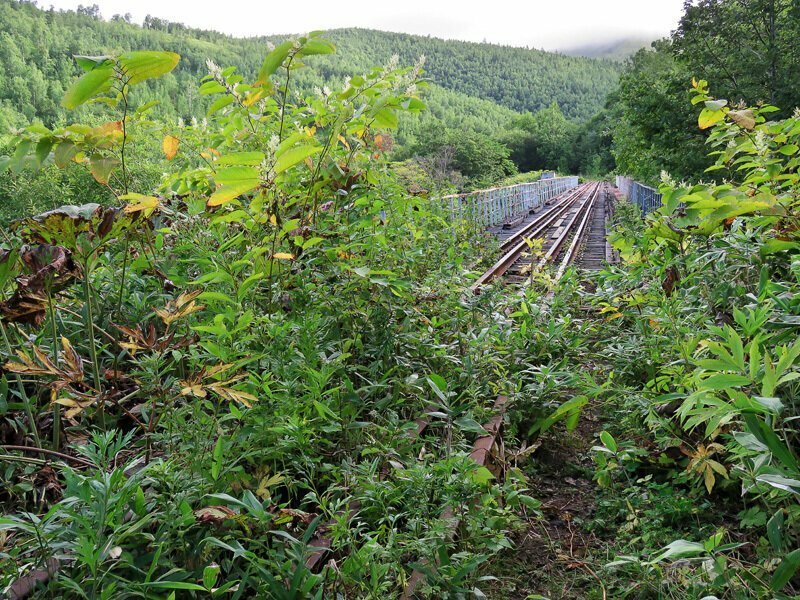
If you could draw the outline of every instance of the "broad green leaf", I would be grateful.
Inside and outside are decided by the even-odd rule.
[[[777,489],[800,495],[800,480],[793,479],[777,475],[764,474],[756,476],[756,481],[769,485]]]
[[[56,165],[60,168],[64,168],[76,156],[79,151],[79,148],[71,142],[63,141],[57,145],[54,154],[54,158]]]
[[[211,467],[211,475],[213,480],[218,480],[222,466],[223,454],[223,444],[224,438],[220,435],[217,439],[213,452]]]
[[[241,166],[234,166],[218,170],[214,176],[215,182],[225,185],[229,185],[247,182],[258,182],[260,177],[259,170],[253,167]]]
[[[113,66],[113,57],[108,55],[87,56],[85,55],[75,55],[74,58],[76,62],[83,70],[87,72],[102,66]]]
[[[40,139],[36,146],[35,153],[36,159],[40,166],[49,155],[54,143],[54,139],[51,137],[45,137]]]
[[[784,468],[788,468],[795,472],[799,471],[797,460],[792,452],[777,435],[768,424],[752,414],[744,414],[743,417],[749,431],[763,444],[767,446],[774,457],[778,459]],[[800,482],[796,483],[800,486]]]
[[[226,294],[221,292],[209,291],[205,291],[198,296],[197,299],[205,302],[212,301],[221,302],[230,304],[235,305],[237,304],[236,300]]]
[[[701,381],[698,385],[699,389],[712,390],[719,390],[738,387],[750,384],[751,382],[749,378],[745,376],[733,374],[717,374]]]
[[[207,116],[211,116],[223,108],[229,105],[234,102],[234,97],[230,95],[225,95],[218,98],[209,108],[207,112]]]
[[[74,109],[83,104],[96,95],[109,89],[112,83],[113,67],[109,66],[103,66],[103,67],[90,71],[82,76],[69,87],[62,100],[62,106],[70,110]]]
[[[797,144],[788,144],[783,146],[778,150],[781,154],[789,156],[797,153],[800,148]]]
[[[395,111],[385,107],[374,114],[374,123],[377,128],[396,128],[398,125],[398,117]]]
[[[134,85],[148,79],[159,77],[172,71],[177,65],[180,60],[180,56],[174,52],[158,51],[135,51],[122,54],[117,59],[129,85]]]
[[[335,46],[329,41],[319,38],[311,38],[302,47],[299,53],[302,56],[330,54],[335,51]]]
[[[285,41],[273,49],[266,57],[258,73],[258,82],[265,83],[271,75],[275,73],[287,57],[292,48],[294,43],[291,41]]]
[[[797,549],[786,555],[773,574],[770,584],[770,588],[776,592],[782,590],[789,582],[800,567],[800,549]]]
[[[542,433],[548,430],[554,424],[561,420],[567,420],[573,417],[579,417],[581,410],[588,402],[587,396],[576,396],[560,405],[554,412],[545,418],[538,421],[534,424],[529,433],[533,433],[537,431]]]
[[[471,472],[470,477],[473,482],[479,485],[485,485],[495,478],[493,474],[484,466],[479,466],[475,471]]]
[[[205,567],[203,573],[203,584],[206,590],[210,590],[216,586],[217,579],[220,572],[220,567],[217,565],[210,565]]]
[[[771,545],[777,553],[781,550],[783,543],[784,521],[784,516],[783,509],[779,509],[769,520],[767,524],[767,535]]]
[[[237,165],[256,166],[262,163],[266,156],[260,152],[237,152],[233,153],[227,154],[219,158],[217,162],[218,165]]]
[[[117,167],[120,163],[118,159],[112,157],[94,156],[90,158],[90,170],[92,175],[98,183],[107,184],[113,169]]]
[[[306,145],[300,145],[289,149],[278,158],[274,168],[276,173],[280,173],[301,162],[306,158],[320,152],[322,148],[318,146]]]
[[[612,453],[616,453],[618,448],[616,441],[610,433],[606,431],[601,431],[600,436],[601,441]]]
[[[207,202],[208,207],[220,206],[229,202],[235,199],[241,195],[256,189],[260,184],[260,174],[257,168],[242,166],[236,166],[218,170],[215,176],[215,181],[223,186],[215,191]]]
[[[234,200],[240,196],[249,192],[257,188],[260,182],[258,181],[243,181],[241,182],[224,185],[212,194],[207,203],[207,207],[221,206]]]
[[[779,253],[785,251],[797,251],[800,247],[800,243],[772,238],[763,243],[759,251],[762,256],[767,256]]]

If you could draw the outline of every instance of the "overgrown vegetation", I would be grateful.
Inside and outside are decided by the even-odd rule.
[[[425,94],[428,110],[408,115],[393,132],[389,150],[392,161],[415,160],[429,172],[431,163],[441,161],[441,146],[460,157],[456,164],[448,164],[447,176],[434,180],[437,192],[446,193],[494,184],[511,172],[559,168],[567,155],[572,169],[595,168],[595,164],[568,150],[569,139],[562,136],[598,110],[616,82],[621,66],[609,62],[570,57],[534,50],[438,40],[424,37],[356,29],[330,31],[329,37],[340,49],[335,58],[320,56],[315,69],[296,73],[294,90],[302,96],[340,87],[342,79],[379,65],[415,64],[424,57],[428,87]],[[6,133],[36,120],[51,128],[73,121],[102,125],[104,115],[90,106],[81,106],[74,115],[59,104],[76,70],[70,56],[121,52],[130,48],[176,51],[183,59],[173,72],[132,93],[136,104],[158,101],[150,115],[159,122],[188,123],[205,119],[213,99],[197,92],[194,82],[205,74],[207,58],[221,64],[236,64],[241,74],[252,79],[259,69],[265,45],[285,42],[285,37],[234,39],[216,32],[197,30],[150,16],[140,25],[130,22],[130,16],[116,15],[106,22],[95,5],[75,11],[41,10],[32,1],[0,0],[0,28],[3,32],[0,62],[0,155],[9,151]],[[45,167],[36,178],[23,174],[0,176],[0,218],[49,209],[64,203],[63,194],[71,195],[72,181],[81,174],[61,172]],[[547,123],[553,101],[563,122],[556,125],[564,145],[554,154],[550,134],[536,135],[521,124],[534,119]],[[156,146],[144,144],[135,163],[151,172],[153,185],[165,169]],[[498,154],[511,156],[512,163],[494,164]],[[540,142],[548,147],[540,153],[536,148]]]
[[[513,509],[535,504],[519,480],[492,486],[492,473],[470,461],[466,453],[497,393],[517,384],[504,360],[528,340],[509,333],[492,317],[502,297],[478,304],[462,300],[465,265],[479,258],[489,242],[470,227],[453,227],[434,204],[407,194],[384,169],[383,145],[400,112],[420,110],[416,67],[389,71],[378,68],[349,78],[345,88],[294,102],[293,75],[304,62],[332,52],[333,44],[314,34],[275,47],[253,81],[211,63],[198,93],[213,95],[215,109],[208,122],[168,128],[147,118],[151,106],[132,102],[136,86],[172,71],[179,57],[169,52],[146,51],[76,58],[85,73],[65,94],[66,107],[91,102],[110,111],[104,124],[50,130],[39,124],[26,128],[6,166],[15,171],[49,166],[86,169],[108,197],[126,202],[120,209],[93,204],[64,207],[16,222],[7,234],[3,256],[3,451],[2,586],[10,590],[33,588],[44,577],[46,593],[95,597],[191,594],[223,596],[318,597],[331,593],[365,596],[400,592],[415,563],[437,560],[454,572],[430,571],[426,594],[461,593],[484,561],[508,544],[503,533],[519,521]],[[146,189],[133,161],[136,145],[157,138],[170,168],[156,193]],[[317,573],[306,566],[315,533],[328,531],[336,561]],[[448,537],[445,509],[453,510],[463,522],[457,540]],[[414,420],[426,414],[432,423],[419,437]]]
[[[662,171],[666,171],[677,180],[697,180],[711,175],[704,175],[704,169],[710,165],[704,146],[705,136],[692,126],[694,115],[689,106],[688,82],[694,77],[713,82],[719,95],[736,104],[756,105],[766,103],[780,107],[787,117],[800,103],[800,90],[795,73],[796,60],[800,54],[798,4],[790,0],[702,0],[694,3],[687,0],[679,26],[669,39],[654,43],[652,50],[641,50],[629,63],[621,78],[619,91],[609,97],[606,109],[613,124],[614,152],[619,172],[656,186]]]
[[[419,60],[353,69],[341,85],[313,89],[337,63],[334,43],[319,32],[283,41],[238,68],[205,63],[206,75],[191,85],[178,52],[150,49],[75,56],[82,77],[60,88],[56,119],[28,124],[13,114],[0,188],[17,202],[4,207],[0,265],[0,590],[11,597],[154,598],[399,598],[416,571],[423,579],[415,595],[432,598],[793,598],[800,592],[798,420],[800,251],[797,229],[800,152],[800,116],[762,102],[740,103],[752,93],[792,99],[792,87],[775,84],[793,43],[780,1],[760,13],[776,20],[772,79],[738,77],[732,101],[713,98],[705,79],[688,83],[686,52],[699,53],[696,24],[709,15],[725,20],[724,36],[745,35],[729,0],[688,9],[680,37],[635,56],[609,109],[580,125],[557,102],[529,115],[506,114],[514,128],[500,136],[439,123],[405,139],[397,130],[435,98]],[[497,255],[497,243],[468,223],[457,222],[431,197],[437,190],[529,181],[544,167],[605,173],[613,167],[612,152],[652,179],[666,166],[683,180],[662,176],[663,208],[645,217],[625,201],[616,205],[612,241],[623,262],[594,275],[570,270],[558,283],[539,271],[519,293],[498,285],[469,296],[467,286]],[[469,454],[499,395],[506,395],[502,448],[492,469],[477,466]],[[202,105],[204,118],[171,119],[151,100],[174,84],[177,95]],[[2,4],[3,9],[96,23],[96,15],[42,13],[28,4]],[[166,34],[178,26],[149,19],[147,29]],[[122,16],[106,26],[134,31]]]

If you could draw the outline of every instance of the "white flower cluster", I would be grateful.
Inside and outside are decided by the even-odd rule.
[[[384,68],[387,71],[392,71],[398,68],[399,62],[399,54],[393,54]]]
[[[403,89],[406,95],[414,95],[417,90],[416,84],[421,75],[426,59],[425,55],[420,55],[412,67],[401,79],[398,83],[397,89]]]
[[[758,154],[763,156],[767,154],[769,150],[769,140],[767,134],[761,130],[757,130],[753,138],[753,141],[755,149]]]
[[[222,74],[222,70],[212,59],[207,59],[206,64],[208,72],[216,79],[221,78]]]
[[[662,170],[660,173],[660,179],[662,183],[671,187],[674,187],[678,184],[666,170]]]

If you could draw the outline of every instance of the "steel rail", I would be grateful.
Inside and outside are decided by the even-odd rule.
[[[571,205],[581,194],[588,184],[584,184],[566,192],[563,197],[553,204],[551,209],[534,219],[527,225],[504,240],[501,244],[501,249],[504,250],[519,241],[524,241],[524,238],[528,238],[532,237],[531,232],[543,220],[552,214],[556,210],[560,210],[566,205]],[[533,237],[537,234],[533,232]]]
[[[587,230],[589,222],[594,212],[596,203],[600,196],[600,192],[605,190],[603,184],[598,184],[592,195],[587,202],[588,206],[584,213],[584,216],[575,232],[570,245],[563,258],[556,274],[556,281],[561,278],[568,265],[572,263],[582,242]]]
[[[568,194],[568,196],[553,208],[536,219],[522,230],[512,235],[513,240],[521,239],[492,266],[473,283],[470,289],[473,293],[478,293],[480,288],[492,280],[503,275],[520,257],[528,247],[527,239],[536,237],[551,226],[557,220],[564,215],[585,192],[587,184]]]
[[[600,183],[596,182],[588,191],[588,196],[566,225],[553,243],[549,247],[546,253],[540,260],[536,269],[541,269],[555,257],[560,253],[562,247],[573,231],[573,227],[576,221],[583,215],[587,213],[595,198],[600,187]]]

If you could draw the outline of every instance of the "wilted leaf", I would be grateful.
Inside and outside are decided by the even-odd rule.
[[[221,524],[223,521],[237,517],[238,513],[225,506],[219,505],[205,507],[194,511],[195,516],[199,522],[217,525]]]
[[[160,200],[156,197],[133,193],[119,196],[119,200],[131,200],[132,202],[126,205],[123,210],[126,214],[130,214],[144,211],[149,213],[160,205]]]
[[[108,157],[99,155],[90,156],[90,170],[92,175],[97,182],[104,185],[108,183],[112,171],[120,164],[119,160],[113,157]]]
[[[749,130],[755,128],[755,119],[752,110],[746,109],[748,110],[732,110],[728,112],[728,115],[732,121],[741,127]]]
[[[725,112],[722,110],[713,110],[705,107],[701,112],[698,118],[698,124],[701,129],[706,129],[723,120],[725,116]]]

